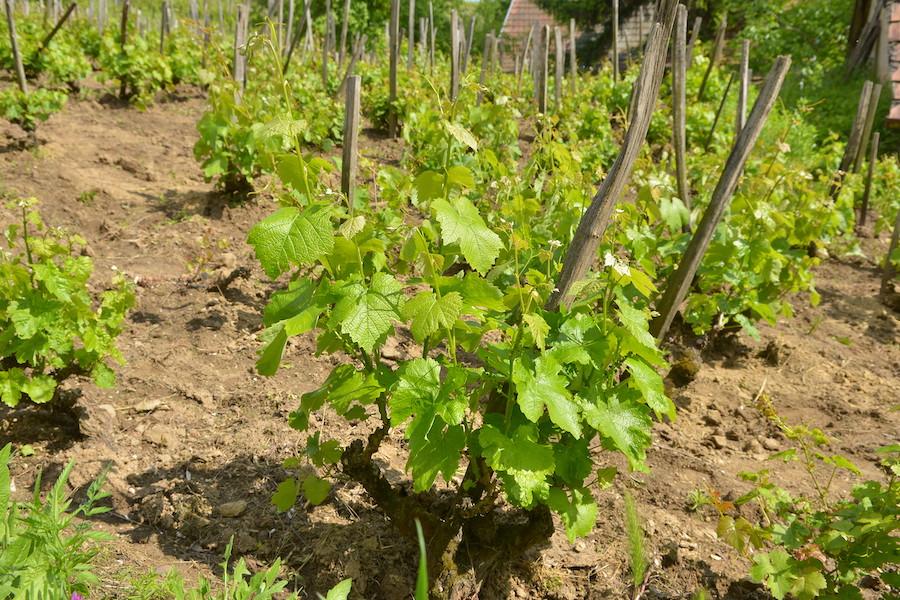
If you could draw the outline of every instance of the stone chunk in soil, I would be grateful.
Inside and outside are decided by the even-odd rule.
[[[248,503],[243,500],[237,500],[239,501],[228,502],[218,506],[218,514],[223,517],[236,517],[242,514],[246,510]]]

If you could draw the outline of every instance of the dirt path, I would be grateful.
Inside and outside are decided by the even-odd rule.
[[[234,208],[203,179],[192,154],[203,98],[189,93],[142,113],[86,101],[75,102],[40,128],[41,149],[35,153],[15,148],[22,132],[0,124],[7,148],[0,153],[0,173],[6,193],[37,196],[47,223],[68,226],[86,237],[96,265],[95,285],[101,288],[114,266],[137,281],[138,304],[119,343],[129,364],[118,369],[118,387],[104,391],[80,381],[68,391],[85,415],[80,422],[38,407],[1,408],[0,442],[32,443],[36,455],[15,464],[14,475],[20,491],[26,490],[41,467],[47,481],[72,457],[78,458],[72,484],[80,489],[109,462],[114,512],[98,525],[118,536],[103,568],[106,595],[120,598],[122,568],[131,567],[134,574],[176,567],[191,576],[214,572],[229,537],[254,566],[280,556],[309,598],[345,577],[353,577],[357,598],[407,598],[415,577],[415,549],[397,538],[355,485],[339,484],[326,504],[311,511],[299,507],[279,516],[268,499],[286,474],[279,465],[304,441],[286,425],[300,394],[318,387],[335,362],[315,355],[311,336],[292,343],[285,357],[289,364],[270,380],[258,377],[254,369],[264,299],[278,286],[264,277],[244,240],[250,226],[274,207],[264,198]],[[899,440],[900,413],[887,411],[900,397],[899,317],[876,301],[877,279],[872,261],[831,261],[817,272],[823,303],[814,309],[798,299],[795,317],[762,329],[763,341],[745,340],[703,348],[697,379],[671,391],[680,409],[678,421],[655,427],[649,474],[622,477],[613,489],[598,494],[601,511],[596,532],[571,545],[559,529],[550,547],[533,551],[481,583],[482,598],[624,598],[627,583],[621,494],[624,484],[634,489],[655,557],[649,597],[678,598],[705,584],[717,598],[763,597],[755,586],[741,581],[749,564],[716,539],[712,508],[693,513],[684,509],[688,492],[710,486],[728,498],[747,491],[737,472],[759,469],[767,453],[788,448],[785,438],[752,407],[757,393],[769,393],[786,418],[826,429],[838,439],[833,450],[853,459],[867,475],[875,477],[874,449]],[[778,482],[796,491],[810,491],[798,470],[769,462]],[[403,472],[401,440],[391,439],[379,456],[395,478]],[[237,280],[223,292],[208,284],[239,266],[251,266],[250,277]],[[360,434],[322,418],[315,425],[331,437],[345,440]],[[885,237],[867,242],[883,252]]]

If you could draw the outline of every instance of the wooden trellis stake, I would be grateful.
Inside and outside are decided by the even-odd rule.
[[[399,0],[391,0],[390,22],[389,20],[390,32],[389,40],[390,50],[389,77],[389,111],[388,115],[389,133],[389,137],[393,138],[397,136],[398,132],[398,117],[396,108],[399,49]]]
[[[693,63],[693,52],[703,21],[702,17],[697,16],[694,21],[689,42],[688,43],[686,53],[686,59],[687,69],[690,69]]]
[[[415,0],[409,0],[408,32],[407,70],[409,71],[413,70],[414,58],[415,22]]]
[[[13,6],[10,0],[5,0],[5,7],[11,46],[16,71],[18,86],[23,95],[27,98],[28,94],[28,87],[21,56],[18,45]]]
[[[490,48],[492,48],[492,43],[493,33],[488,33],[485,39],[484,49],[482,59],[481,69],[479,82],[482,88],[485,84],[488,65]],[[476,99],[476,106],[480,106],[483,99],[483,93],[481,89],[479,89]]]
[[[562,31],[560,27],[554,27],[555,45],[555,82],[554,97],[555,107],[558,111],[562,105],[562,81],[564,76],[565,56],[565,49],[563,45]]]
[[[869,105],[872,99],[874,88],[873,82],[867,80],[863,85],[856,114],[851,129],[839,169],[834,178],[829,194],[830,198],[835,198],[839,192],[844,177],[853,164],[860,147],[864,127]]]
[[[739,90],[736,115],[735,130],[735,142],[746,122],[746,114],[750,82],[749,59],[749,51],[750,41],[744,38],[741,45],[740,74]]]
[[[464,75],[467,71],[467,67],[471,57],[471,49],[473,41],[476,18],[474,14],[470,20],[468,32],[466,40],[464,58],[462,62],[462,71]]]
[[[674,30],[674,39],[672,69],[672,93],[673,137],[676,165],[676,179],[679,197],[690,212],[691,206],[690,190],[687,179],[686,152],[686,42],[687,10],[684,5],[678,5]]]
[[[571,83],[571,92],[574,97],[577,91],[577,68],[576,45],[576,31],[574,18],[571,18],[569,22],[569,52]]]
[[[708,80],[712,71],[721,59],[722,54],[725,42],[725,35],[727,27],[727,12],[723,17],[718,27],[712,56],[707,69],[702,80],[698,95],[698,100],[703,101]]]
[[[168,0],[163,0],[161,13],[160,28],[160,45],[159,50],[160,54],[165,55],[165,40],[168,30]]]
[[[730,154],[707,208],[681,260],[678,268],[667,283],[665,291],[657,306],[659,316],[650,323],[650,333],[659,340],[665,336],[680,305],[684,299],[708,246],[738,184],[746,162],[759,136],[777,98],[791,63],[791,58],[781,55],[776,60],[756,101],[747,122]]]
[[[363,34],[362,36],[357,38],[354,44],[353,50],[343,78],[336,95],[339,97],[345,92],[349,77],[353,76],[354,71],[357,63],[363,55],[368,38],[367,34]]]
[[[429,61],[430,75],[434,77],[435,55],[436,35],[436,31],[433,10],[433,3],[429,0],[429,36],[430,40],[429,51]]]
[[[626,133],[620,152],[595,196],[583,216],[565,256],[562,269],[555,287],[546,304],[545,310],[556,311],[562,303],[568,307],[575,299],[569,294],[573,284],[583,279],[597,258],[597,252],[618,200],[624,190],[645,139],[656,104],[666,62],[667,48],[674,22],[676,5],[674,0],[660,0],[656,20],[651,29],[643,62],[638,78],[637,94],[639,99],[633,120]]]
[[[853,172],[858,174],[861,170],[862,161],[868,146],[874,124],[883,85],[877,82],[873,87],[868,105],[859,148],[857,151],[854,163]]]
[[[875,132],[872,139],[872,145],[863,197],[861,203],[859,220],[858,224],[860,228],[865,226],[867,218],[868,207],[871,191],[875,165],[877,161],[880,138],[880,132]]]
[[[125,54],[125,47],[127,43],[128,26],[129,0],[124,0],[122,5],[121,18],[121,23],[120,46],[122,54]],[[123,75],[120,81],[120,85],[119,98],[124,102],[127,100],[128,76]]]
[[[704,147],[704,151],[708,151],[710,145],[712,141],[715,130],[719,121],[729,93],[735,78],[735,73],[732,73],[730,77],[715,117],[706,141]]]
[[[537,111],[542,114],[547,112],[549,47],[550,31],[549,26],[545,25],[541,27],[538,40],[535,46],[536,50],[535,85],[534,94],[537,104]]]
[[[352,75],[347,78],[344,126],[343,133],[343,138],[341,184],[341,189],[348,199],[348,205],[353,206],[353,199],[357,167],[360,114],[359,108],[360,102],[361,77],[357,75]]]
[[[618,0],[612,0],[612,69],[613,85],[617,84],[619,79],[619,22],[619,9]]]
[[[459,45],[460,41],[459,36],[459,19],[457,11],[455,9],[451,11],[450,30],[450,36],[451,40],[450,45],[451,73],[449,96],[451,101],[455,101],[458,95],[459,87]]]

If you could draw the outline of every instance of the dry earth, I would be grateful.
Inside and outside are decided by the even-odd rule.
[[[78,415],[36,406],[1,407],[0,443],[31,444],[36,454],[16,461],[12,470],[20,493],[29,489],[39,468],[48,483],[72,457],[77,460],[71,486],[78,492],[108,464],[113,511],[95,524],[116,537],[100,568],[105,585],[96,595],[122,599],[126,575],[177,568],[189,576],[216,574],[226,542],[234,535],[236,551],[257,568],[280,556],[285,560],[284,574],[310,599],[346,576],[354,578],[354,598],[409,598],[417,566],[415,545],[398,538],[356,485],[339,484],[323,507],[299,507],[279,515],[268,500],[285,473],[280,465],[303,442],[285,419],[301,394],[318,387],[336,361],[314,355],[312,337],[291,344],[284,367],[274,378],[260,378],[254,370],[262,310],[268,295],[280,286],[261,273],[244,238],[250,226],[274,208],[265,195],[236,207],[204,181],[191,152],[204,101],[197,91],[181,90],[143,113],[89,99],[75,101],[39,129],[40,150],[22,150],[23,133],[11,125],[1,124],[0,173],[6,194],[36,196],[48,224],[68,226],[86,238],[97,269],[92,284],[101,289],[115,267],[137,281],[138,303],[119,342],[128,364],[118,369],[118,386],[104,391],[82,380],[67,386]],[[880,477],[873,451],[898,439],[900,413],[888,411],[900,398],[900,316],[877,301],[878,274],[872,259],[829,260],[816,274],[823,302],[815,309],[797,297],[795,317],[762,330],[762,341],[731,338],[689,350],[702,363],[695,379],[670,389],[680,411],[677,422],[658,424],[649,456],[650,473],[620,477],[614,488],[597,494],[601,511],[594,534],[570,544],[559,527],[549,546],[533,550],[490,572],[473,598],[625,598],[628,586],[621,497],[626,486],[635,494],[653,555],[649,598],[685,598],[702,584],[716,597],[734,599],[768,597],[745,578],[749,562],[716,539],[714,509],[686,510],[688,493],[710,488],[730,499],[749,489],[736,474],[762,468],[767,454],[789,448],[786,438],[754,408],[754,398],[764,390],[789,421],[823,428],[836,439],[832,450],[853,460],[868,477]],[[790,465],[770,463],[775,481],[796,493],[811,491],[803,473]],[[402,147],[369,136],[363,146],[374,164],[397,159]],[[394,437],[378,456],[397,478],[403,471],[402,442]],[[314,423],[325,435],[344,440],[360,435],[326,416]],[[240,265],[251,270],[222,291],[214,283]],[[866,237],[870,257],[885,250],[887,239]],[[837,485],[845,493],[853,482],[842,478]]]

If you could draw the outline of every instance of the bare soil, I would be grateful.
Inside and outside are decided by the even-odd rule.
[[[128,575],[177,568],[188,577],[221,575],[218,564],[228,540],[234,535],[236,552],[258,568],[282,556],[284,572],[309,599],[346,577],[354,578],[354,598],[409,598],[415,581],[416,546],[398,537],[358,486],[340,482],[322,507],[298,506],[282,515],[269,503],[276,486],[287,474],[280,466],[305,440],[286,423],[301,394],[319,387],[337,359],[315,356],[312,336],[291,342],[284,367],[273,378],[261,378],[255,370],[262,311],[268,296],[283,284],[266,279],[244,238],[252,224],[272,211],[275,204],[264,195],[236,205],[205,182],[191,152],[204,102],[201,92],[185,88],[143,112],[90,100],[73,101],[39,129],[40,150],[22,150],[23,133],[10,124],[0,124],[0,175],[7,194],[38,197],[46,223],[68,227],[86,238],[97,269],[92,284],[100,291],[115,268],[134,279],[139,300],[118,343],[126,358],[114,390],[102,390],[83,380],[69,383],[65,393],[74,411],[22,404],[15,409],[1,408],[0,443],[30,444],[36,452],[13,463],[18,493],[27,493],[40,469],[46,486],[72,457],[77,460],[70,486],[77,494],[108,464],[113,511],[94,525],[116,536],[99,569],[105,585],[96,595],[122,599]],[[629,588],[621,493],[628,487],[635,495],[653,556],[647,598],[686,598],[702,584],[718,599],[767,598],[766,593],[745,578],[750,562],[717,540],[715,512],[709,505],[693,513],[686,508],[688,493],[702,488],[732,499],[749,489],[737,473],[771,466],[774,480],[795,493],[811,493],[811,486],[796,466],[762,462],[770,453],[789,448],[788,440],[753,407],[758,393],[768,393],[787,420],[822,428],[835,439],[831,452],[847,455],[870,478],[881,477],[873,451],[898,439],[900,412],[888,412],[900,399],[900,315],[878,302],[878,271],[873,259],[829,259],[816,273],[822,304],[811,308],[806,297],[796,297],[794,317],[762,330],[762,340],[722,336],[701,347],[692,341],[678,351],[700,367],[692,382],[674,377],[669,391],[679,407],[678,421],[657,424],[649,457],[650,473],[620,476],[612,489],[597,493],[600,510],[597,528],[588,538],[569,543],[560,524],[550,544],[498,565],[472,590],[471,598],[625,598]],[[403,147],[370,131],[362,146],[373,167],[396,163]],[[404,472],[402,440],[393,437],[377,456],[396,478]],[[324,436],[346,441],[362,434],[326,415],[314,423]],[[870,257],[884,254],[888,238],[867,235],[864,245]],[[223,290],[215,284],[240,265],[250,269]],[[854,482],[839,473],[838,490],[844,494]]]

